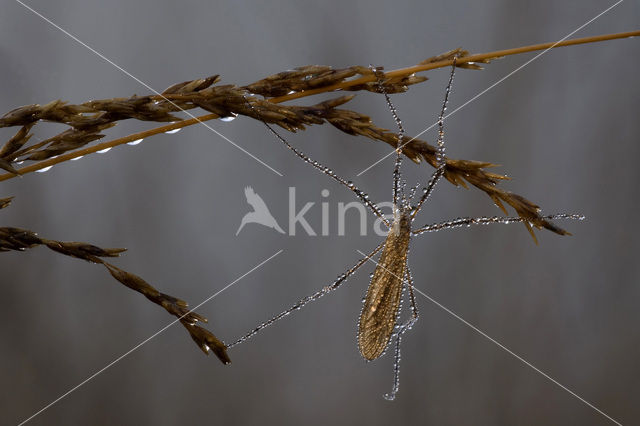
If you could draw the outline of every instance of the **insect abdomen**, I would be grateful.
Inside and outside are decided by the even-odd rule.
[[[361,355],[368,360],[376,359],[383,353],[389,342],[395,326],[402,293],[402,289],[406,266],[406,259],[409,243],[410,228],[404,224],[402,222],[392,227],[386,239],[384,248],[371,280],[360,317],[358,333],[358,344]]]

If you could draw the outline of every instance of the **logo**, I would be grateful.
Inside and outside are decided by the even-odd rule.
[[[236,237],[247,223],[255,223],[274,229],[281,234],[285,233],[272,215],[263,199],[254,191],[252,187],[248,186],[244,190],[247,203],[253,208],[253,211],[248,213],[243,217],[240,225],[236,233]]]
[[[247,224],[258,224],[275,230],[279,233],[291,236],[296,236],[296,228],[301,228],[309,236],[315,236],[319,235],[305,217],[317,202],[306,202],[300,209],[296,202],[296,187],[289,187],[288,208],[288,232],[284,231],[271,213],[264,200],[250,185],[244,188],[246,200],[253,210],[245,214],[236,233],[236,237]],[[338,236],[346,236],[346,216],[359,218],[359,232],[362,237],[368,234],[367,214],[366,207],[362,203],[354,201],[348,203],[338,202],[335,210],[331,208],[329,202],[323,201],[321,205],[321,226],[317,227],[321,229],[320,235],[325,236],[330,235],[331,230],[336,231]],[[386,231],[382,221],[376,217],[373,228],[375,235],[386,236]],[[392,211],[393,204],[389,202],[379,202],[378,206],[383,209],[388,208]],[[325,200],[329,195],[329,190],[323,188],[321,195]],[[388,214],[386,218],[391,218],[393,214]]]

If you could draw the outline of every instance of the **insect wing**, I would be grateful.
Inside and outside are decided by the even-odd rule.
[[[409,230],[402,230],[398,232],[391,231],[388,236],[382,253],[367,292],[363,308],[360,317],[358,333],[358,344],[361,355],[368,360],[372,360],[381,356],[388,344],[395,327],[402,294],[402,289],[406,266],[406,259],[409,242]]]

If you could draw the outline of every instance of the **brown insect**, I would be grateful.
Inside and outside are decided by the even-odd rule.
[[[393,216],[391,222],[382,214],[379,207],[369,199],[368,195],[356,187],[353,183],[338,176],[330,169],[315,161],[291,145],[267,123],[263,120],[268,129],[290,150],[297,156],[350,190],[386,225],[389,230],[385,241],[341,275],[330,285],[300,300],[288,309],[258,326],[228,346],[230,348],[245,341],[260,331],[296,310],[336,289],[351,275],[375,255],[382,250],[365,297],[358,325],[358,345],[361,355],[367,360],[375,360],[383,354],[395,337],[394,378],[392,391],[384,397],[392,401],[399,389],[400,337],[412,327],[419,317],[413,289],[413,280],[408,264],[407,258],[411,237],[420,234],[464,226],[498,223],[508,224],[526,221],[519,217],[492,217],[462,218],[429,225],[413,230],[412,223],[439,180],[444,174],[446,166],[444,139],[444,116],[455,72],[454,60],[438,120],[439,132],[437,142],[437,168],[424,188],[418,202],[413,206],[412,201],[420,184],[413,187],[406,196],[405,191],[406,183],[401,180],[401,170],[404,129],[396,111],[385,89],[380,69],[371,68],[378,79],[378,89],[384,96],[398,128],[396,156],[393,174]],[[402,296],[408,288],[411,316],[405,323],[398,323]],[[580,219],[577,215],[558,214],[544,219]],[[247,99],[247,103],[253,110],[257,111]]]

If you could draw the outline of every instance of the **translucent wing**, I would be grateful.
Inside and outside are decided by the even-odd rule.
[[[368,360],[377,359],[386,349],[395,327],[402,294],[403,279],[405,275],[407,255],[409,243],[410,231],[408,224],[394,223],[386,239],[384,248],[369,286],[362,311],[360,317],[358,333],[358,344],[361,355]]]

